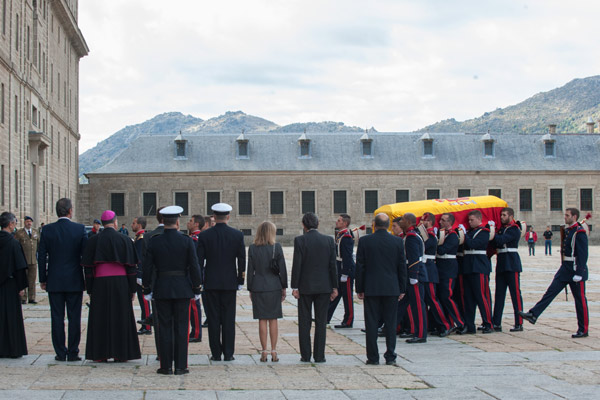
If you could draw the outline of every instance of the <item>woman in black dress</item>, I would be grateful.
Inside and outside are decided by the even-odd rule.
[[[276,347],[278,338],[278,318],[282,318],[282,308],[281,303],[285,300],[287,284],[287,271],[282,248],[279,243],[275,243],[276,227],[273,223],[266,221],[259,225],[255,238],[254,244],[250,245],[248,255],[247,285],[253,305],[253,318],[259,320],[259,336],[262,348],[260,362],[266,362],[268,353],[267,349],[267,330],[268,328],[271,344],[271,360],[276,363],[278,359]],[[277,274],[271,270],[272,258],[280,269]]]
[[[27,348],[20,297],[24,294],[24,289],[28,286],[26,273],[27,269],[27,263],[21,245],[12,234],[17,223],[16,215],[4,211],[0,216],[0,344],[0,358],[17,358],[27,354]]]

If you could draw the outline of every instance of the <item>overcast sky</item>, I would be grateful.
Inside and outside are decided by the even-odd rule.
[[[79,5],[79,25],[91,51],[80,63],[80,152],[85,151],[125,126],[140,123],[160,113],[177,111],[205,119],[238,110],[270,120],[280,125],[296,122],[340,121],[352,126],[373,127],[380,131],[411,131],[446,118],[463,120],[479,116],[487,111],[517,103],[541,91],[548,91],[571,80],[600,74],[600,52],[597,45],[600,16],[600,2],[552,0],[522,2],[518,1],[402,0],[376,1],[289,0],[215,1],[181,0],[116,0],[90,1],[80,0]]]

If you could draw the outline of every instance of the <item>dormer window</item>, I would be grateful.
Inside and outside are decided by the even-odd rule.
[[[544,153],[545,157],[554,157],[556,156],[555,149],[555,141],[553,137],[549,134],[547,134],[542,137],[542,141],[544,144]]]
[[[242,131],[242,134],[236,139],[237,145],[237,152],[236,157],[239,159],[248,159],[249,157],[248,139],[244,136],[244,131]]]
[[[434,157],[434,151],[433,140],[429,134],[430,133],[426,133],[419,139],[422,141],[423,145],[423,157]]]
[[[302,158],[311,158],[311,154],[310,139],[307,138],[305,133],[304,133],[299,137],[298,141],[300,149],[300,153],[299,157]]]
[[[361,153],[363,158],[373,158],[372,149],[372,145],[373,139],[369,137],[367,133],[365,132],[360,139],[361,143],[361,148],[362,152]]]
[[[483,156],[488,158],[492,158],[495,157],[495,142],[494,140],[489,133],[486,133],[486,134],[482,136],[481,141],[483,144]]]
[[[183,138],[180,131],[178,136],[174,140],[176,148],[175,158],[179,160],[183,160],[187,159],[186,150],[186,148],[187,140],[183,139]]]

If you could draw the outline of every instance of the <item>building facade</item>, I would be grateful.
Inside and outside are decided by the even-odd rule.
[[[259,224],[266,219],[276,223],[280,242],[288,243],[302,231],[301,218],[304,212],[313,211],[320,217],[321,232],[333,234],[335,218],[342,212],[352,216],[354,226],[372,223],[373,211],[381,205],[405,201],[487,195],[502,197],[516,211],[516,217],[542,231],[549,224],[556,230],[563,222],[564,209],[573,205],[585,212],[597,208],[600,185],[600,134],[549,134],[543,135],[450,133],[444,134],[394,133],[314,133],[198,134],[186,136],[141,136],[113,161],[96,171],[86,174],[90,183],[80,187],[79,208],[90,212],[80,222],[88,222],[99,216],[105,208],[114,210],[122,223],[129,223],[137,215],[154,215],[158,207],[177,203],[184,208],[184,218],[194,214],[208,215],[212,204],[225,201],[233,206],[231,224],[245,233],[251,241]],[[156,221],[150,217],[150,226],[156,225]]]
[[[0,0],[0,205],[0,210],[13,212],[21,220],[26,214],[34,218],[36,226],[43,222],[47,223],[55,219],[54,204],[61,197],[77,198],[78,185],[79,95],[79,60],[87,54],[89,50],[77,24],[78,0]]]

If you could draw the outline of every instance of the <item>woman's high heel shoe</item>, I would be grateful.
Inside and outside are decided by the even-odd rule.
[[[264,350],[261,353],[260,363],[261,362],[267,362],[267,359],[268,351]]]
[[[278,362],[279,360],[277,353],[278,352],[274,350],[272,351],[271,352],[271,361],[274,362]]]

